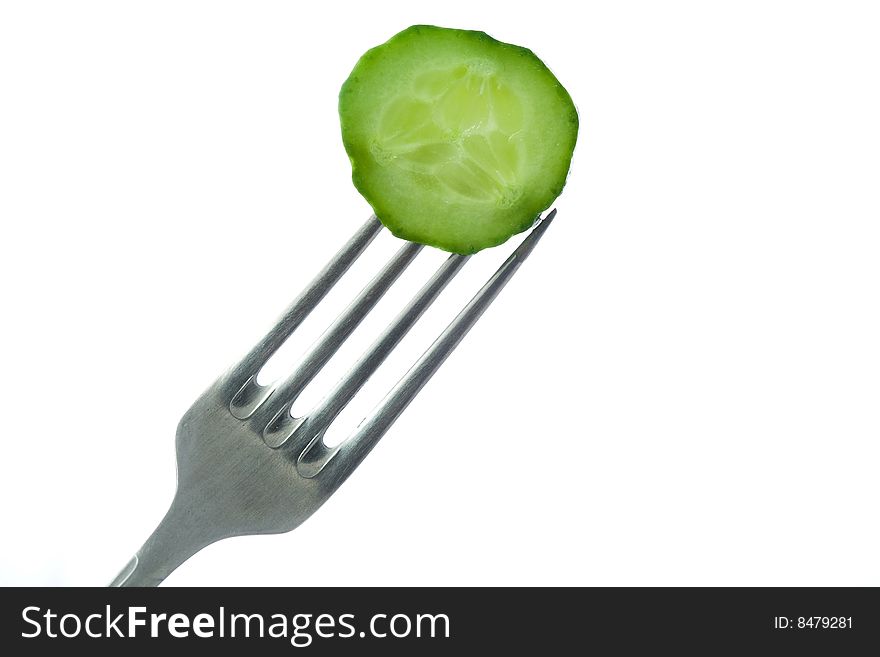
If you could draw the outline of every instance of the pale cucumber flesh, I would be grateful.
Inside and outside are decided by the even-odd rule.
[[[470,69],[466,64],[449,69],[429,70],[416,77],[409,88],[399,90],[399,94],[382,112],[373,152],[376,161],[404,170],[432,176],[447,192],[475,201],[494,202],[501,206],[513,204],[521,189],[521,144],[516,134],[522,129],[522,105],[516,94],[491,72]]]

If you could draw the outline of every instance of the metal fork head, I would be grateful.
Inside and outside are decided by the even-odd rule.
[[[406,243],[311,348],[297,369],[282,382],[266,386],[256,383],[259,371],[378,234],[382,225],[372,216],[296,299],[262,340],[241,360],[204,392],[181,418],[176,435],[178,486],[172,505],[157,529],[113,583],[118,586],[156,585],[185,560],[210,543],[231,536],[287,532],[297,527],[325,502],[357,466],[471,328],[535,246],[555,214],[553,210],[533,230],[370,415],[344,442],[329,448],[322,439],[331,423],[465,263],[468,256],[451,255],[328,395],[307,416],[295,418],[289,413],[295,399],[420,251],[422,246]]]

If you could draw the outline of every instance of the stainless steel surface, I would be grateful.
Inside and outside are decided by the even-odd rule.
[[[324,503],[355,469],[476,322],[533,249],[555,215],[554,209],[540,222],[370,415],[345,441],[329,448],[322,439],[331,423],[466,262],[467,256],[451,255],[329,394],[307,415],[296,419],[289,414],[294,401],[423,247],[407,242],[317,341],[294,372],[280,383],[264,386],[257,383],[257,373],[367,247],[382,228],[375,216],[370,218],[293,303],[263,339],[250,352],[203,393],[179,421],[176,437],[178,487],[169,511],[138,552],[113,581],[110,586],[156,586],[175,569],[204,546],[231,536],[287,532],[297,527]]]

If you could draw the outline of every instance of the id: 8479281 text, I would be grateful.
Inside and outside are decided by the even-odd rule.
[[[852,617],[829,617],[825,616],[793,617],[778,616],[774,618],[774,629],[852,629],[853,625]]]

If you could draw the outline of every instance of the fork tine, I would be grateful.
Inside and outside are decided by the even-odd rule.
[[[386,265],[367,285],[354,300],[311,347],[298,367],[269,394],[283,406],[279,409],[277,402],[268,412],[273,412],[271,425],[288,422],[290,409],[298,396],[306,386],[323,367],[419,253],[424,245],[408,242],[403,245]],[[266,420],[264,412],[254,419],[258,424]],[[246,419],[240,415],[235,415],[241,419]]]
[[[331,476],[337,486],[360,463],[438,369],[467,333],[475,324],[532,251],[556,215],[555,208],[533,228],[531,232],[481,289],[394,387],[369,418],[362,422],[352,435],[337,446],[329,448],[323,443],[323,431],[318,432],[297,460],[297,469],[303,477],[315,477],[333,460],[335,464]]]
[[[465,264],[470,256],[450,255],[425,284],[335,387],[303,420],[290,418],[289,413],[279,422],[272,421],[264,433],[265,442],[273,447],[284,445],[285,449],[297,451],[306,446],[300,436],[306,436],[306,442],[317,433],[323,432],[366,382]]]
[[[227,382],[233,394],[238,391],[248,382],[252,382],[256,386],[256,375],[269,359],[325,296],[369,245],[382,229],[382,225],[373,214],[334,256],[283,313],[272,328],[227,375]]]

